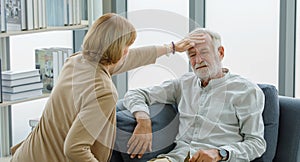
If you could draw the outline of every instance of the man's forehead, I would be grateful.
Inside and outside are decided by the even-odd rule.
[[[202,43],[201,44],[197,44],[193,47],[187,50],[190,52],[195,52],[197,48],[198,52],[199,51],[209,50],[210,48],[210,46],[209,45],[205,43],[206,44]]]
[[[205,42],[203,43],[204,42],[198,43],[196,43],[196,46],[204,46],[209,44],[213,41],[212,40],[211,36],[207,33],[201,33],[205,36],[204,37]],[[197,34],[193,34],[189,36],[191,36],[191,37],[196,35]]]
[[[211,43],[207,41],[200,43],[196,43],[194,47],[190,49],[194,49],[197,48],[199,50],[203,50],[210,49],[211,46],[210,45]]]
[[[190,34],[190,37],[195,36],[199,36],[199,34],[205,35],[204,36],[206,41],[207,40],[212,40],[212,39],[209,33],[203,32],[199,33],[196,33]]]

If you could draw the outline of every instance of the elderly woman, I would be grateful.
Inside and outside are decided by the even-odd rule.
[[[195,44],[192,39],[184,39],[176,43],[162,46],[149,46],[129,50],[130,45],[136,40],[136,31],[133,25],[124,18],[115,14],[110,13],[104,15],[97,19],[85,36],[82,47],[82,51],[74,54],[67,59],[61,72],[56,85],[53,90],[46,104],[38,125],[23,142],[13,147],[12,150],[13,155],[11,161],[16,162],[24,161],[29,162],[67,162],[71,161],[86,162],[109,161],[111,155],[115,137],[116,127],[116,113],[115,107],[118,97],[117,92],[111,77],[114,74],[121,73],[143,65],[154,63],[158,57],[168,53],[177,51],[182,52],[190,48]]]

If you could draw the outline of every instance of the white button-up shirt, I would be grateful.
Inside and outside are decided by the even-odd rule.
[[[154,103],[166,103],[178,105],[179,119],[179,131],[176,137],[176,147],[170,153],[160,156],[165,156],[174,162],[183,161],[190,151],[190,157],[200,149],[223,148],[229,151],[229,157],[228,161],[236,162],[241,161],[250,161],[262,155],[266,148],[266,143],[264,139],[264,127],[262,115],[264,104],[264,95],[261,89],[255,84],[237,75],[229,74],[228,69],[224,69],[225,77],[211,80],[206,87],[202,87],[199,78],[193,73],[187,73],[178,79],[166,81],[160,85],[142,89],[130,90],[125,96],[124,105],[133,113],[137,111],[143,111],[149,113],[148,106]]]

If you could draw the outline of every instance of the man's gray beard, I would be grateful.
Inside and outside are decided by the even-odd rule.
[[[201,80],[206,80],[210,78],[210,79],[216,77],[218,75],[218,71],[217,69],[221,68],[222,70],[222,65],[217,66],[219,67],[215,67],[212,69],[208,69],[207,67],[207,72],[206,74],[208,75],[203,76],[203,74],[201,78],[201,72],[199,71],[195,71],[193,67],[192,69],[193,71],[196,76]]]
[[[197,71],[196,71],[193,69],[192,69],[195,75],[201,80],[205,80],[209,78],[211,76],[209,75],[204,77],[202,76],[201,78],[201,72]]]

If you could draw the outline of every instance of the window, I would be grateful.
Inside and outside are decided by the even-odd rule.
[[[296,21],[296,59],[295,57],[296,61],[295,65],[296,67],[295,72],[296,76],[295,83],[295,96],[296,98],[300,98],[300,3],[297,3],[296,14],[297,12]]]
[[[278,67],[279,21],[279,10],[280,0],[268,0],[264,1],[256,0],[245,0],[247,1],[233,0],[220,1],[216,0],[206,1],[206,27],[219,33],[222,37],[225,50],[225,55],[223,63],[224,67],[228,67],[232,73],[237,73],[257,83],[265,83],[272,84],[276,86],[278,85]]]
[[[177,41],[184,37],[189,31],[188,27],[189,13],[189,5],[188,1],[176,0],[130,0],[128,3],[128,12],[127,14],[129,21],[133,23],[137,30],[137,39],[133,45],[135,47],[145,45],[162,45],[165,43],[171,43],[171,41]],[[164,56],[160,57],[154,65],[150,65],[133,70],[128,72],[128,89],[147,86],[160,83],[165,80],[176,78],[189,71],[189,62],[186,54],[182,53],[182,54],[171,55],[170,57]]]

